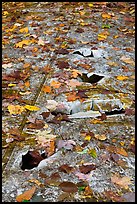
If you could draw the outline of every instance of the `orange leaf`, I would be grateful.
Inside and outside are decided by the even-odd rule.
[[[23,68],[27,68],[31,66],[31,64],[29,63],[25,63],[23,66]]]
[[[77,78],[78,74],[82,75],[83,74],[79,71],[75,69],[73,69],[72,72],[72,76],[75,78]]]
[[[120,80],[127,80],[129,78],[126,76],[117,76],[117,79]]]
[[[50,84],[51,86],[55,88],[59,88],[61,85],[61,83],[57,81],[55,81],[53,80]]]
[[[36,191],[36,187],[34,185],[31,189],[26,191],[22,194],[17,196],[16,199],[17,202],[22,202],[24,200],[30,200],[35,192]]]
[[[46,93],[50,93],[51,92],[51,88],[48,86],[47,85],[43,85],[42,90],[42,91]]]
[[[122,155],[126,157],[128,157],[128,153],[121,147],[122,148],[118,147],[117,146],[116,151],[117,153]]]
[[[70,101],[74,101],[80,97],[78,96],[76,96],[76,92],[75,92],[71,93],[71,94],[67,96],[67,100]]]
[[[25,85],[28,89],[30,87],[30,83],[31,82],[27,81],[26,80]]]
[[[106,13],[103,13],[102,16],[102,18],[106,18],[110,19],[111,17],[112,16]]]

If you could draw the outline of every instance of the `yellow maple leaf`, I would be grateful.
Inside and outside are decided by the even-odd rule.
[[[40,108],[36,106],[26,105],[25,104],[24,108],[31,111],[36,111],[40,110]]]
[[[87,135],[84,139],[85,140],[90,141],[91,140],[91,136]]]
[[[19,30],[21,33],[28,33],[29,30],[28,27],[26,27]]]
[[[36,191],[36,187],[34,185],[31,189],[26,191],[22,194],[17,196],[16,199],[17,202],[21,202],[25,200],[30,200],[35,192]]]
[[[106,13],[103,13],[102,16],[102,18],[106,18],[110,19],[111,17],[112,16]]]
[[[126,76],[117,76],[116,78],[119,80],[127,80],[129,78]]]
[[[26,109],[22,106],[18,105],[10,105],[9,104],[8,109],[11,115],[12,114],[20,114]]]
[[[9,13],[6,11],[5,10],[2,14],[4,15],[2,16],[7,16]]]
[[[89,7],[93,7],[93,3],[89,3],[88,5]]]
[[[61,83],[57,81],[52,80],[52,83],[51,81],[50,85],[55,88],[59,88],[61,85]]]
[[[17,47],[22,48],[23,46],[24,45],[28,45],[32,43],[32,41],[30,40],[24,40],[20,42],[19,41],[16,45],[16,48],[19,48]]]
[[[8,84],[8,87],[12,87],[16,86],[16,84]]]
[[[82,75],[83,74],[79,71],[75,69],[73,69],[72,72],[72,76],[75,78],[77,78],[78,74]]]
[[[104,122],[97,119],[92,119],[90,122],[90,123],[95,124],[102,124]]]

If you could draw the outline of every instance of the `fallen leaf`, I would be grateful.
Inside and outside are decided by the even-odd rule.
[[[41,182],[36,179],[32,179],[28,180],[29,182],[37,184],[37,185],[42,187],[43,186],[44,186]]]
[[[55,50],[55,54],[61,54],[66,55],[64,54],[69,54],[69,51],[66,49],[63,48]]]
[[[93,192],[89,185],[85,187],[84,193],[84,197],[87,198],[87,197],[90,198],[93,196]]]
[[[19,30],[21,33],[28,33],[29,30],[28,27],[26,27]]]
[[[96,169],[96,165],[93,164],[89,165],[84,165],[83,163],[83,165],[79,167],[80,172],[86,174],[90,172],[91,171]]]
[[[43,39],[41,38],[39,38],[38,43],[38,45],[45,45],[45,43]]]
[[[40,110],[40,108],[36,106],[26,105],[25,104],[24,108],[31,111],[36,111]]]
[[[99,140],[103,141],[107,139],[106,135],[105,134],[99,135],[100,134],[95,134],[95,136],[94,137]]]
[[[29,129],[39,129],[43,128],[45,124],[43,124],[45,123],[41,120],[36,119],[34,123],[27,124],[26,127]]]
[[[24,85],[28,88],[30,87],[30,82],[27,80]]]
[[[115,77],[119,80],[123,80],[121,81],[126,80],[130,77],[124,76],[119,76]]]
[[[71,121],[68,116],[69,115],[58,113],[53,119],[48,122],[52,123],[59,124],[62,122],[60,121],[66,121],[70,122]]]
[[[4,69],[9,68],[10,68],[14,65],[11,63],[6,63],[8,64],[4,64],[3,63],[2,68],[6,68]]]
[[[56,110],[58,103],[54,100],[47,100],[46,108],[51,111],[52,111]]]
[[[17,202],[23,202],[23,200],[30,200],[34,194],[36,190],[36,188],[34,185],[31,189],[26,191],[22,194],[17,196],[16,199]]]
[[[114,202],[124,202],[124,198],[122,198],[122,197],[117,194],[119,193],[113,192],[109,190],[110,191],[104,191],[105,196],[110,200],[110,199]]]
[[[18,47],[21,48],[24,46],[22,45],[29,45],[34,42],[31,40],[22,40],[22,41],[17,43],[16,46],[17,49]]]
[[[102,16],[102,18],[109,18],[107,19],[112,18],[110,17],[112,16],[107,13],[103,13]]]
[[[65,173],[69,173],[72,172],[73,168],[74,167],[70,167],[68,164],[64,164],[62,165],[58,168],[60,172],[61,171]]]
[[[84,31],[84,29],[80,28],[78,28],[74,31],[78,33],[83,33]]]
[[[93,3],[89,3],[88,5],[89,7],[93,7]]]
[[[52,80],[52,83],[51,81],[50,86],[54,87],[55,88],[59,88],[61,85],[61,83],[57,81]]]
[[[46,85],[43,85],[42,90],[43,92],[47,93],[51,93],[51,87]]]
[[[124,155],[122,156],[128,157],[128,153],[126,152],[124,148],[120,147],[116,147],[116,153],[119,154]]]
[[[57,143],[57,148],[59,149],[63,148],[67,150],[72,150],[76,144],[75,141],[71,140],[59,140]]]
[[[58,60],[57,65],[60,69],[69,68],[70,65],[69,64],[67,61],[59,61]]]
[[[83,83],[81,82],[79,82],[79,81],[75,79],[72,79],[68,81],[67,84],[69,86],[74,87],[79,86]]]
[[[133,59],[132,61],[132,59],[128,57],[123,56],[119,59],[121,60],[125,62],[125,63],[132,64],[134,67],[135,63]]]
[[[94,158],[98,157],[97,156],[96,150],[94,149],[89,149],[88,152],[88,154],[92,156]]]
[[[130,185],[132,183],[130,178],[126,176],[122,177],[122,178],[118,175],[113,175],[111,178],[111,182],[115,183],[116,184],[125,189],[126,189],[130,188],[127,186]]]
[[[20,114],[26,109],[22,106],[18,105],[10,105],[9,104],[8,109],[11,115],[12,114]]]
[[[98,119],[93,119],[89,122],[93,124],[102,124],[104,122]]]
[[[78,75],[82,75],[83,74],[79,71],[75,69],[71,70],[72,72],[72,77],[77,78]]]
[[[76,101],[74,100],[79,99],[79,96],[75,95],[78,93],[74,92],[68,95],[69,94],[66,94],[67,96],[67,101]]]
[[[65,181],[66,182],[62,182],[59,186],[62,190],[62,191],[70,193],[74,193],[78,191],[78,187],[76,186],[77,185],[71,182]]]

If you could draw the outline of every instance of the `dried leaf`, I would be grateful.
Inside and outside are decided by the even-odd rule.
[[[60,69],[69,68],[70,65],[69,64],[67,61],[59,61],[58,60],[57,65]]]
[[[124,148],[120,147],[116,147],[116,153],[119,154],[124,155],[122,156],[128,157],[128,153],[126,152]]]
[[[43,185],[41,182],[36,179],[31,179],[27,181],[29,181],[29,182],[37,184],[37,185],[42,187]]]
[[[95,136],[94,137],[99,140],[103,141],[107,139],[106,135],[105,134],[99,135],[100,134],[95,134]]]
[[[7,69],[5,68],[11,68],[13,64],[11,63],[6,63],[8,64],[3,64],[2,67],[3,68]]]
[[[28,33],[29,29],[28,31],[28,27],[26,27],[19,30],[21,33]]]
[[[72,77],[77,78],[78,75],[82,75],[83,74],[79,71],[75,69],[71,70],[72,72]]]
[[[31,111],[36,111],[40,110],[40,108],[36,106],[26,105],[25,104],[24,108]]]
[[[126,80],[130,77],[124,76],[117,76],[116,78],[119,80]]]
[[[103,13],[102,16],[102,18],[108,19],[112,18],[110,17],[112,16],[107,13]]]
[[[27,128],[32,129],[40,129],[44,127],[44,122],[42,120],[38,120],[36,119],[34,123],[31,123],[27,125]]]
[[[16,199],[17,202],[23,202],[23,200],[30,200],[35,192],[36,191],[36,187],[34,185],[31,189],[26,191],[22,194],[17,196]]]
[[[79,99],[79,96],[75,95],[78,93],[74,92],[68,95],[69,94],[66,94],[67,96],[67,101],[76,101],[74,100]]]
[[[109,191],[104,191],[105,196],[110,200],[110,199],[114,202],[124,202],[124,199],[115,192]]]
[[[83,163],[83,165],[79,167],[81,173],[87,174],[88,173],[91,171],[96,169],[96,165],[93,164],[89,165],[84,165]]]
[[[64,164],[59,167],[59,171],[61,171],[65,173],[70,173],[73,169],[73,167],[71,167],[67,164]]]
[[[12,114],[20,114],[26,109],[22,106],[18,105],[10,105],[9,104],[8,109],[11,115]]]
[[[72,79],[68,81],[67,84],[69,86],[74,87],[79,86],[83,83],[81,82],[79,82],[79,81],[75,79]]]
[[[46,85],[43,85],[42,90],[43,92],[47,93],[51,93],[51,87]]]
[[[132,59],[128,57],[123,56],[119,59],[121,60],[125,62],[125,63],[132,64],[134,67],[135,63],[133,59],[132,61]]]
[[[65,181],[67,182],[62,182],[59,186],[64,192],[73,193],[77,192],[78,190],[77,186],[75,186],[77,185],[71,182],[69,182]]]
[[[71,140],[59,140],[57,144],[57,148],[59,149],[63,148],[68,150],[72,150],[76,144],[75,141]]]
[[[59,88],[61,85],[61,83],[57,81],[52,80],[52,83],[51,81],[50,85],[55,88]]]
[[[16,48],[19,48],[17,47],[22,48],[23,46],[24,45],[29,45],[35,41],[29,40],[24,40],[20,42],[19,41],[16,45]]]
[[[130,178],[126,176],[122,177],[122,178],[118,175],[114,175],[111,177],[111,181],[116,184],[125,189],[126,189],[130,188],[127,186],[130,185],[132,183]]]

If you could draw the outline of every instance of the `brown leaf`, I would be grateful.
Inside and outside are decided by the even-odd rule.
[[[35,192],[36,191],[36,187],[34,185],[31,189],[26,191],[22,194],[17,196],[16,199],[17,202],[22,202],[24,200],[30,200]]]
[[[31,123],[27,125],[27,128],[32,129],[40,129],[44,127],[44,122],[41,120],[37,120],[36,118],[35,123]]]
[[[57,65],[60,69],[69,68],[69,63],[65,61],[59,61],[58,60]]]
[[[110,199],[114,202],[122,202],[125,200],[115,192],[111,191],[104,191],[105,196],[109,199]]]
[[[120,158],[118,154],[113,153],[111,154],[111,158],[114,162],[118,162],[119,158]]]
[[[70,52],[66,49],[63,48],[55,50],[55,54],[68,54]]]
[[[90,165],[83,165],[79,167],[81,173],[87,174],[91,171],[96,169],[96,165],[92,164]]]
[[[51,112],[43,112],[40,114],[44,117],[42,118],[45,119],[49,117],[50,113]]]
[[[125,189],[126,189],[130,188],[127,186],[131,184],[131,179],[129,177],[125,176],[121,178],[119,175],[114,175],[111,177],[111,181],[116,184]]]
[[[126,108],[125,111],[125,115],[129,115],[128,116],[136,114],[135,113],[135,109],[131,108]]]
[[[73,167],[71,167],[67,164],[63,164],[65,165],[61,165],[59,168],[59,170],[65,173],[70,173],[73,169]]]
[[[69,182],[65,181],[67,182],[62,182],[59,186],[62,190],[62,191],[70,193],[74,193],[78,191],[78,189],[76,185],[77,184],[71,183],[73,182]]]
[[[84,29],[80,28],[78,28],[74,31],[80,33],[84,32]]]
[[[116,153],[120,154],[126,157],[128,157],[128,153],[126,152],[124,148],[120,147],[117,147],[116,149]]]

